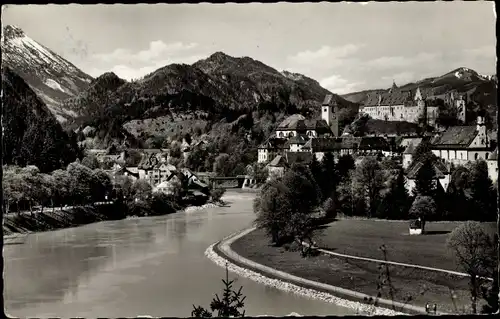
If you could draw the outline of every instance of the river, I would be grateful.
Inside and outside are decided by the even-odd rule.
[[[223,286],[221,281],[226,272],[203,255],[209,245],[229,234],[249,226],[253,220],[252,204],[253,194],[229,192],[224,196],[231,206],[224,208],[212,208],[157,217],[102,222],[79,227],[28,235],[24,244],[4,245],[4,302],[7,315],[19,317],[133,317],[139,315],[183,317],[190,316],[193,304],[208,307],[214,294],[222,291]],[[304,315],[339,315],[354,314],[353,310],[320,301],[309,299],[262,285],[230,273],[230,278],[236,278],[235,287],[243,286],[246,314],[253,316],[265,314],[280,316],[294,312]]]

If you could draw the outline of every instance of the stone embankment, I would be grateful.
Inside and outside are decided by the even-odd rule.
[[[248,278],[265,285],[270,286],[285,291],[301,295],[310,298],[320,300],[356,310],[358,314],[367,315],[402,315],[404,313],[385,308],[378,307],[357,301],[340,298],[326,291],[342,291],[342,295],[349,295],[355,299],[362,300],[365,295],[347,290],[318,283],[303,279],[253,262],[235,253],[230,247],[231,243],[254,229],[247,229],[247,230],[229,235],[219,242],[213,244],[205,251],[205,255],[215,263],[222,267],[227,266],[229,270],[240,276]],[[300,286],[290,282],[302,283],[305,286],[316,286],[321,287],[321,291]]]

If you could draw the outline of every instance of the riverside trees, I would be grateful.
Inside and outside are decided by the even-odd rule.
[[[291,170],[287,171],[281,180],[275,180],[268,183],[263,187],[260,196],[257,197],[254,203],[254,210],[257,215],[256,223],[258,227],[264,229],[270,237],[272,242],[278,246],[296,240],[300,242],[306,241],[312,243],[315,231],[313,220],[314,209],[320,204],[319,188],[310,171],[307,167],[299,165],[295,165]],[[308,253],[304,249],[303,254]]]

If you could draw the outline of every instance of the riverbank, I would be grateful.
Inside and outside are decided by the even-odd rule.
[[[128,218],[124,213],[124,208],[122,204],[114,204],[95,206],[91,205],[58,210],[47,209],[43,212],[39,212],[35,214],[24,213],[19,215],[15,214],[4,216],[3,233],[5,237],[26,233],[50,231],[53,230],[80,226],[103,221],[116,220]],[[176,211],[176,213],[183,212],[190,212],[206,208],[215,207],[219,204],[209,203],[199,206],[189,206]],[[140,217],[132,217],[135,218],[142,218]]]
[[[358,292],[371,296],[376,296],[379,292],[381,298],[403,303],[412,306],[424,308],[426,304],[437,304],[438,312],[451,313],[465,313],[469,312],[470,296],[468,290],[468,278],[451,274],[446,274],[427,270],[396,266],[392,265],[388,266],[392,291],[388,284],[380,290],[376,289],[380,274],[379,263],[321,254],[315,257],[302,258],[299,252],[287,250],[284,248],[271,246],[268,239],[262,230],[255,230],[236,240],[231,245],[231,249],[237,254],[256,263],[302,278],[329,285]]]
[[[351,291],[315,282],[302,278],[297,277],[266,266],[247,259],[237,253],[231,248],[234,242],[245,237],[251,229],[245,231],[236,233],[228,236],[224,239],[212,245],[206,250],[205,255],[215,263],[222,267],[228,267],[229,270],[243,277],[248,278],[265,285],[288,292],[298,294],[312,299],[316,299],[335,304],[342,307],[353,309],[357,314],[368,315],[394,315],[403,314],[402,312],[367,304],[361,301],[365,295]],[[412,313],[420,313],[418,310]]]

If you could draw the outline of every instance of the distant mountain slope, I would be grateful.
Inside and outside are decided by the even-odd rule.
[[[79,118],[76,124],[82,127],[89,125],[94,127],[105,136],[112,126],[116,131],[120,127],[139,137],[141,133],[139,127],[133,124],[148,119],[148,127],[159,127],[155,134],[148,130],[147,136],[143,136],[143,140],[152,137],[165,137],[186,132],[186,126],[179,131],[170,122],[187,120],[186,124],[197,119],[211,124],[216,124],[220,121],[228,123],[238,120],[243,116],[256,125],[262,125],[267,127],[269,123],[263,123],[257,118],[252,118],[252,112],[258,111],[274,113],[275,117],[298,112],[315,116],[319,115],[321,102],[329,91],[323,88],[315,81],[302,75],[279,71],[249,57],[237,58],[229,56],[221,52],[217,52],[208,57],[191,65],[181,64],[172,64],[161,68],[134,82],[116,83],[118,87],[101,95],[92,93],[90,89],[73,99],[73,103],[84,109],[89,108],[89,104],[101,105],[103,110]],[[348,101],[337,95],[333,95],[342,110],[342,116],[345,121],[352,120],[358,110],[358,105]],[[114,136],[121,135],[115,132]]]
[[[444,99],[446,95],[453,91],[462,94],[466,94],[470,100],[487,108],[496,106],[496,91],[497,79],[496,75],[490,76],[481,75],[469,68],[461,67],[440,76],[428,78],[412,83],[405,84],[399,87],[402,90],[415,90],[418,86],[426,98],[440,98]],[[346,94],[341,96],[350,101],[363,104],[367,99],[368,95],[380,93],[389,90],[379,89],[374,90],[368,90]]]
[[[30,165],[35,165],[42,171],[50,171],[62,167],[75,160],[79,154],[78,148],[75,139],[70,138],[48,109],[40,99],[21,77],[16,74],[8,66],[2,66],[2,95],[3,159],[3,164]]]
[[[72,98],[66,99],[62,104],[63,108],[73,111],[78,114],[82,115],[93,116],[102,111],[109,103],[108,98],[110,93],[114,91],[127,82],[112,72],[108,72],[103,74],[95,79],[89,84],[88,88]]]
[[[78,114],[71,110],[62,107],[61,103],[65,100],[75,96],[83,90],[87,88],[93,77],[91,77],[63,58],[49,49],[30,38],[18,27],[8,25],[3,28],[1,48],[2,50],[2,62],[23,78],[26,82],[44,102],[56,117],[58,121],[63,122],[70,118],[76,117]]]

